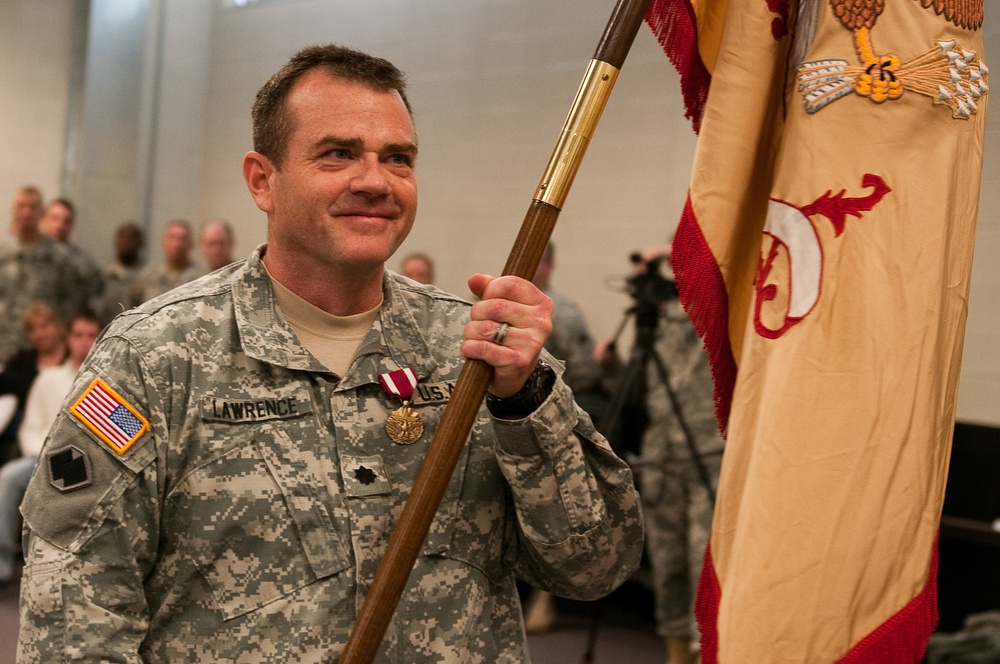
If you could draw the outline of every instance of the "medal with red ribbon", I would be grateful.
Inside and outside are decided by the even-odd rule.
[[[419,415],[410,408],[411,399],[417,382],[417,377],[411,368],[407,367],[403,369],[381,374],[379,377],[380,383],[385,391],[392,396],[402,400],[402,405],[390,415],[386,422],[386,432],[395,443],[408,445],[417,442],[424,432],[424,424]]]

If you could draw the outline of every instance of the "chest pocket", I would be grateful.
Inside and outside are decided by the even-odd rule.
[[[380,387],[335,392],[331,403],[338,439],[338,457],[345,482],[348,508],[351,513],[353,546],[359,562],[361,578],[372,578],[425,458],[448,400],[415,399],[414,410],[424,424],[425,434],[416,442],[407,446],[393,443],[386,431],[386,420],[399,405],[397,401],[387,398]],[[503,552],[509,512],[502,478],[493,451],[494,432],[484,413],[479,413],[470,438],[463,447],[419,554],[431,568],[435,559],[449,559],[478,570],[494,584],[504,578]],[[362,466],[373,473],[365,482],[354,480]]]
[[[186,541],[177,542],[183,554],[191,559],[210,588],[215,605],[227,620],[257,609],[318,580],[346,569],[350,560],[321,494],[322,481],[314,470],[316,466],[278,425],[266,423],[250,427],[246,441],[199,468],[179,483],[168,498],[176,529]]]

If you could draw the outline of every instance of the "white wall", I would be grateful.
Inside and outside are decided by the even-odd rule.
[[[0,223],[4,233],[9,219],[7,213],[15,191],[23,184],[37,185],[47,197],[57,195],[59,190],[68,91],[72,9],[71,0],[3,0],[0,4],[0,203],[4,217]]]
[[[238,229],[240,254],[248,253],[264,237],[265,219],[248,198],[239,165],[250,144],[249,108],[256,90],[292,53],[308,43],[337,42],[384,56],[408,72],[421,150],[418,169],[422,196],[417,226],[400,251],[425,250],[436,257],[441,286],[465,294],[465,278],[474,271],[500,272],[581,78],[613,6],[613,0],[269,0],[241,9],[224,9],[222,0],[150,0],[162,59],[155,65],[160,81],[151,115],[156,121],[149,211],[154,237],[170,217],[184,216],[196,223],[214,215],[230,219]],[[676,75],[648,28],[642,27],[553,235],[558,249],[554,286],[580,302],[597,337],[613,334],[631,300],[618,289],[631,251],[670,236],[683,207],[695,138],[683,114]],[[22,181],[39,183],[48,194],[56,194],[65,112],[70,0],[3,0],[0,4],[0,168],[0,199],[7,200]],[[994,303],[1000,286],[1000,114],[990,114],[981,205],[959,405],[960,420],[1000,425],[1000,308]],[[105,219],[103,229],[90,229],[79,241],[104,260],[110,256],[110,231],[121,219],[103,217],[100,210],[84,210],[90,219]],[[987,7],[987,63],[1000,44],[1000,30]]]

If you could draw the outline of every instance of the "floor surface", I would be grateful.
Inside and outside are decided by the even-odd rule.
[[[664,664],[665,655],[660,639],[655,635],[651,615],[651,599],[646,591],[633,582],[628,582],[620,589],[597,604],[559,600],[557,606],[559,613],[555,626],[550,632],[529,637],[529,648],[533,664]],[[18,623],[18,583],[12,582],[0,587],[0,664],[14,664]],[[595,605],[598,609],[596,630],[593,629]]]

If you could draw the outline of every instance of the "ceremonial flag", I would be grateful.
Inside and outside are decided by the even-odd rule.
[[[909,663],[919,661],[936,623],[936,541],[952,436],[979,192],[988,74],[982,51],[983,0],[653,0],[647,20],[680,72],[684,97],[699,140],[687,202],[673,245],[673,265],[682,301],[705,342],[713,365],[720,425],[727,437],[714,520],[697,600],[704,662]]]

